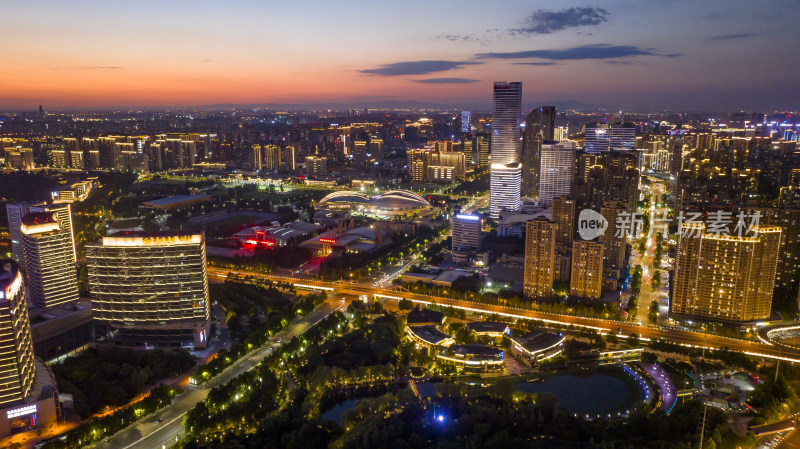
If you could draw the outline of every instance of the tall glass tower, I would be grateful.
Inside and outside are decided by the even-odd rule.
[[[520,135],[519,124],[522,86],[522,82],[495,82],[493,88],[493,109],[491,147],[490,204],[490,214],[492,218],[497,219],[501,210],[516,210],[520,208],[521,174],[521,166],[519,162]],[[513,184],[508,181],[517,180]]]

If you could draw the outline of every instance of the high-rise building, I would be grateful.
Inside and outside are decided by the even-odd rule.
[[[520,141],[519,121],[521,109],[522,84],[518,82],[495,82],[493,88],[493,105],[491,151],[490,198],[490,214],[493,219],[498,219],[501,210],[518,210],[520,205],[521,186]]]
[[[470,133],[471,131],[471,112],[466,110],[461,112],[461,132],[464,133]]]
[[[609,130],[608,125],[593,123],[585,125],[584,130],[584,151],[591,153],[597,153],[607,151],[609,150]]]
[[[22,221],[22,217],[30,213],[33,206],[41,206],[45,203],[37,203],[30,202],[26,203],[9,203],[6,205],[12,249],[13,258],[23,267],[25,262],[24,255],[24,251],[22,243],[22,234],[21,229]]]
[[[68,231],[72,239],[72,246],[73,260],[77,261],[75,250],[72,225],[71,222],[71,206],[68,204],[53,204],[48,206],[43,202],[29,202],[25,203],[8,203],[6,206],[9,225],[9,232],[11,237],[12,251],[13,257],[23,268],[25,265],[24,252],[22,244],[22,239],[23,235],[21,230],[22,218],[30,212],[53,212],[64,230]]]
[[[17,263],[11,260],[1,260],[0,265],[0,330],[0,410],[15,405],[26,399],[31,393],[34,387],[35,371],[34,355],[30,322],[25,295],[25,287],[22,274]]]
[[[323,176],[327,175],[327,158],[324,156],[317,155],[307,156],[306,159],[306,167],[308,176]]]
[[[592,123],[584,126],[584,148],[586,152],[595,153],[613,150],[635,150],[635,128],[633,124],[627,123],[609,125],[605,124]]]
[[[684,223],[679,237],[676,251],[674,284],[672,289],[671,314],[681,317],[694,317],[731,322],[749,322],[766,319],[770,317],[782,228],[769,226],[757,227],[757,235],[744,236],[707,233],[705,223]]]
[[[609,150],[635,150],[635,126],[631,123],[622,123],[620,124],[612,124],[609,133]]]
[[[603,261],[604,245],[596,241],[586,240],[574,240],[572,247],[572,254],[570,280],[570,295],[583,298],[599,299],[601,296],[603,275]]]
[[[281,150],[279,146],[270,144],[264,146],[264,150],[265,162],[264,169],[268,171],[276,171],[280,169],[281,165]]]
[[[262,161],[263,161],[262,150],[262,146],[258,144],[251,145],[251,161],[253,170],[261,170],[263,166]]]
[[[629,212],[622,202],[611,201],[607,201],[600,210],[601,214],[608,223],[608,227],[603,235],[600,239],[604,244],[604,255],[603,268],[604,276],[611,284],[609,290],[616,289],[616,285],[613,280],[619,280],[622,276],[623,270],[626,265],[627,243],[626,235],[630,233],[631,229],[619,229],[622,223],[618,223],[617,219],[623,212]]]
[[[529,298],[547,298],[551,296],[553,284],[555,277],[555,258],[556,224],[542,217],[526,222],[526,237],[524,271],[524,295]]]
[[[519,210],[521,203],[520,191],[521,183],[521,164],[517,162],[504,165],[493,163],[491,167],[490,182],[490,215],[494,218],[498,218],[501,211],[505,210],[514,211]]]
[[[476,158],[476,164],[479,169],[484,169],[489,167],[490,146],[490,142],[483,137],[478,136],[473,139],[473,147],[475,152]]]
[[[73,241],[71,232],[63,228],[55,212],[30,212],[22,218],[21,231],[29,293],[31,302],[37,306],[43,308],[76,302],[79,298]]]
[[[456,214],[453,218],[452,245],[452,250],[456,252],[459,248],[466,247],[476,249],[480,249],[481,239],[481,217],[477,215],[461,214]]]
[[[541,155],[540,164],[539,203],[548,206],[552,204],[554,198],[571,195],[571,188],[574,176],[575,160],[575,146],[574,142],[567,141],[563,142],[542,144],[540,149]]]
[[[576,206],[576,201],[565,197],[553,198],[552,220],[556,223],[556,236],[555,255],[556,259],[554,268],[555,272],[555,280],[559,282],[569,282],[570,274],[572,243],[575,236]]]
[[[297,150],[294,145],[288,145],[283,148],[281,160],[285,170],[292,172],[296,169],[296,160]]]
[[[522,196],[532,198],[539,196],[540,163],[541,149],[543,142],[553,141],[554,137],[555,106],[542,106],[531,111],[526,118],[524,137],[522,147]]]
[[[376,138],[370,138],[369,143],[369,153],[371,160],[378,162],[383,161],[383,140]]]
[[[432,146],[427,146],[420,149],[409,149],[407,152],[407,164],[408,170],[412,183],[439,182],[449,182],[453,181],[457,178],[462,180],[466,175],[466,156],[463,152],[457,151],[445,151],[443,145],[438,149]]]
[[[353,160],[355,165],[362,168],[366,167],[369,159],[368,152],[368,142],[364,140],[357,140],[353,142]]]
[[[192,346],[196,348],[206,347],[210,327],[209,316],[209,303],[204,235],[172,231],[150,232],[121,231],[105,237],[101,241],[87,246],[87,260],[94,320],[99,335],[108,335],[121,344],[139,346]]]

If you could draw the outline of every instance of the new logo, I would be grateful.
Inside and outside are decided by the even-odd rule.
[[[592,240],[603,235],[608,227],[608,221],[599,213],[590,209],[585,209],[580,212],[578,222],[578,230],[580,237],[584,240]]]

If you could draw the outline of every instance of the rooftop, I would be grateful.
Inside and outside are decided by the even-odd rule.
[[[479,322],[472,322],[466,324],[467,329],[477,333],[504,333],[508,328],[508,324],[501,322],[492,322],[483,321]]]
[[[142,203],[151,205],[162,206],[174,204],[201,199],[206,199],[210,198],[208,195],[203,194],[199,195],[182,195],[169,197],[146,201]]]
[[[421,309],[416,307],[410,311],[409,311],[406,322],[408,326],[412,326],[427,323],[442,323],[444,319],[444,314],[440,312],[428,309]]]
[[[451,338],[450,336],[442,332],[432,325],[424,325],[422,326],[413,326],[409,327],[409,331],[425,342],[432,345],[437,345]]]

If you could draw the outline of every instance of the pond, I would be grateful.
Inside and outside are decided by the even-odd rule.
[[[609,411],[622,407],[629,401],[634,393],[625,381],[618,376],[602,373],[597,373],[592,375],[583,377],[572,375],[559,375],[547,378],[543,381],[535,383],[527,382],[520,382],[516,385],[518,391],[529,393],[538,393],[543,392],[553,394],[558,400],[558,407],[576,413],[588,414]]]
[[[341,425],[341,418],[343,413],[348,410],[352,409],[361,399],[348,399],[339,403],[332,408],[322,414],[321,417],[324,420],[330,420],[335,422]]]

